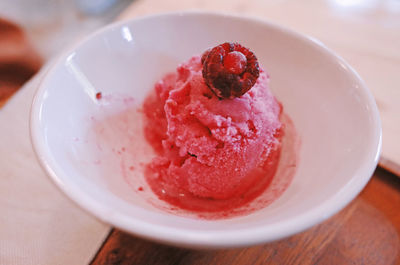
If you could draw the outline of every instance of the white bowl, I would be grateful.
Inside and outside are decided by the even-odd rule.
[[[205,248],[243,246],[271,241],[295,234],[321,222],[339,211],[355,197],[367,183],[376,166],[381,147],[381,126],[378,111],[372,95],[358,75],[349,65],[319,42],[286,29],[260,20],[218,14],[190,12],[158,15],[140,18],[111,25],[92,35],[60,58],[49,71],[40,86],[34,99],[31,115],[31,135],[34,148],[41,164],[61,190],[80,206],[107,223],[141,237],[180,246]],[[283,195],[266,208],[249,215],[230,219],[210,221],[174,215],[154,207],[152,195],[143,196],[128,184],[119,164],[132,162],[136,166],[147,159],[142,154],[148,152],[141,130],[129,128],[133,124],[140,128],[140,116],[126,115],[127,124],[107,124],[107,119],[141,103],[154,84],[162,75],[175,69],[179,62],[225,41],[237,41],[252,49],[271,75],[271,88],[293,120],[301,138],[300,162],[292,183]],[[114,141],[113,151],[110,146],[96,147],[99,143],[93,130],[106,130],[102,137],[108,141]],[[117,149],[133,139],[136,151],[125,157]],[[96,94],[99,90],[108,100],[96,100]],[[140,185],[145,185],[140,173],[135,173]],[[121,135],[121,130],[127,132],[127,136]]]

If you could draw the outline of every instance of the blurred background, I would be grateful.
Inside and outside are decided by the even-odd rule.
[[[22,27],[25,32],[38,53],[46,60],[64,48],[69,43],[109,23],[125,8],[134,0],[0,0],[0,18],[6,19],[15,23]]]
[[[25,30],[39,54],[45,59],[50,57],[60,50],[72,40],[89,33],[112,21],[135,0],[0,0],[0,17],[10,20],[21,26]],[[393,27],[399,21],[400,11],[400,0],[311,0],[301,1],[279,0],[261,0],[259,1],[250,1],[253,5],[257,2],[261,9],[265,6],[273,9],[277,6],[289,6],[288,11],[297,5],[300,14],[303,8],[324,6],[329,8],[331,14],[351,23],[365,23],[378,23],[385,27]],[[195,8],[216,9],[223,11],[233,11],[226,3],[230,1],[213,1],[216,8],[209,8],[211,1],[180,1],[179,5],[174,4],[170,1],[159,0],[157,1],[143,1],[151,4],[152,8],[151,13],[175,10],[178,5],[182,9],[191,9]],[[243,8],[240,13],[246,13],[246,1],[242,1]],[[136,0],[140,6],[142,0]],[[239,1],[232,0],[232,5]],[[282,17],[281,11],[276,16]],[[252,13],[258,13],[254,9]]]
[[[175,11],[179,5],[179,10],[188,9],[210,9],[245,14],[247,13],[246,1],[195,1],[180,1],[175,5],[174,1],[164,0],[0,0],[0,18],[11,20],[22,27],[38,52],[45,59],[50,57],[60,50],[73,40],[85,35],[111,22],[133,2],[137,2],[133,6],[138,5],[137,10],[141,9],[142,2],[146,2],[147,7],[151,6],[151,10],[140,10],[140,14],[170,11]],[[282,9],[287,6],[288,17],[281,21],[285,16],[281,12],[269,12],[273,21],[290,23],[290,15],[295,8],[299,10],[294,13],[312,14],[308,20],[314,18],[313,12],[302,12],[308,8],[316,8],[317,14],[320,6],[329,11],[329,15],[349,23],[366,25],[371,24],[375,27],[378,23],[382,28],[398,27],[400,12],[400,0],[307,0],[303,1],[283,0],[261,0],[257,1],[249,1],[252,6],[256,5],[260,7],[258,11],[253,9],[251,14],[256,16],[258,12],[263,13],[267,10]],[[225,5],[230,2],[234,7],[239,3],[243,6],[241,10],[234,10],[229,6]],[[314,19],[318,22],[318,16]],[[307,34],[315,32],[303,32]]]

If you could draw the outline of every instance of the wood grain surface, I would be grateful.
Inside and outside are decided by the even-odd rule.
[[[154,264],[173,265],[204,265],[237,264],[241,265],[272,264],[306,264],[361,264],[366,265],[371,264],[400,264],[400,179],[382,169],[378,169],[367,186],[359,196],[343,210],[323,223],[304,232],[283,240],[272,243],[245,248],[214,250],[192,250],[167,246],[143,240],[129,235],[116,229],[112,230],[108,238],[92,261],[93,265],[117,264],[156,265]]]
[[[4,105],[11,96],[31,77],[40,69],[42,63],[41,59],[30,43],[23,31],[18,25],[10,21],[0,18],[0,108]]]

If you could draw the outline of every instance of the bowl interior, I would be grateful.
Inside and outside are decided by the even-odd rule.
[[[318,43],[276,26],[249,19],[211,14],[173,14],[149,17],[110,26],[86,40],[61,58],[48,73],[40,86],[33,105],[31,130],[34,147],[42,163],[59,186],[76,202],[100,218],[123,229],[142,236],[175,244],[199,246],[219,246],[242,245],[272,240],[297,232],[325,219],[340,209],[356,195],[367,182],[376,164],[380,145],[380,125],[375,103],[361,80],[347,65]],[[250,215],[226,220],[209,221],[180,217],[166,213],[148,202],[155,199],[151,194],[145,196],[133,189],[145,184],[138,171],[121,172],[121,163],[132,163],[132,169],[149,160],[152,152],[144,140],[141,125],[140,113],[131,111],[139,106],[156,82],[166,73],[173,71],[179,63],[208,48],[227,41],[237,41],[253,50],[264,68],[270,73],[272,90],[293,121],[301,137],[300,162],[292,183],[282,196],[266,208]],[[108,122],[115,116],[121,117],[116,123]],[[104,100],[95,99],[98,92],[102,93]],[[137,183],[126,183],[135,178]]]

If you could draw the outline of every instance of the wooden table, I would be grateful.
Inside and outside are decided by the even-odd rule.
[[[370,182],[358,197],[343,210],[323,223],[307,231],[277,242],[245,248],[221,250],[190,250],[166,246],[136,238],[116,229],[112,229],[106,240],[93,259],[92,264],[177,264],[242,264],[400,264],[400,178],[378,167]],[[122,15],[121,19],[160,12],[182,10],[193,8],[205,10],[220,11],[258,16],[289,27],[320,39],[350,62],[361,74],[373,91],[382,115],[384,131],[384,157],[379,165],[399,174],[400,149],[396,139],[400,130],[399,121],[400,105],[394,104],[393,97],[400,94],[395,88],[400,80],[400,54],[399,50],[400,40],[400,13],[389,9],[389,1],[319,1],[315,0],[305,1],[244,1],[240,0],[202,1],[189,0],[183,1],[166,0],[157,2],[153,0],[144,0],[136,2]],[[374,63],[382,68],[380,72],[373,68]],[[397,73],[393,64],[397,62]]]
[[[90,264],[97,265],[103,264],[168,265],[203,265],[238,264],[242,265],[271,264],[303,264],[331,264],[335,265],[358,264],[400,264],[400,179],[393,175],[381,169],[377,169],[368,185],[354,201],[338,214],[319,225],[307,231],[277,242],[246,248],[219,250],[190,250],[166,246],[136,238],[114,228]]]

